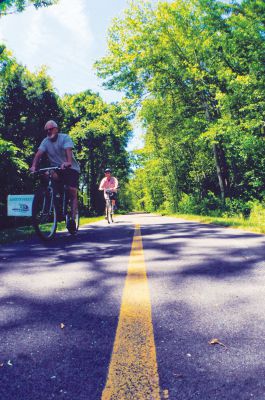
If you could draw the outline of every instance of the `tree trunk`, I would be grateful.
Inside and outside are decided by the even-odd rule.
[[[213,150],[216,168],[222,201],[224,206],[225,202],[225,198],[227,194],[227,190],[229,186],[228,171],[225,154],[224,150],[220,142],[219,144],[213,143]],[[203,97],[203,105],[205,110],[205,114],[207,121],[212,122],[220,117],[220,112],[217,106],[216,101],[211,100],[209,95],[206,91],[202,93]]]
[[[225,189],[225,182],[223,177],[222,170],[219,158],[218,152],[218,148],[217,144],[213,144],[213,150],[216,167],[217,174],[218,178],[221,195],[221,198],[224,205],[225,201],[225,194],[226,196]]]

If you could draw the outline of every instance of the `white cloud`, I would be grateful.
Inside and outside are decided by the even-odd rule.
[[[61,0],[58,4],[50,8],[50,14],[54,16],[58,22],[60,24],[70,31],[76,38],[85,42],[92,40],[92,34],[89,27],[88,20],[86,13],[85,0],[81,0],[73,2],[72,0]]]
[[[42,65],[46,65],[49,67],[48,71],[54,80],[56,86],[62,93],[65,91],[74,91],[75,84],[81,91],[82,81],[88,80],[88,71],[91,66],[91,48],[94,40],[90,24],[88,12],[86,9],[86,0],[60,0],[59,3],[50,7],[37,10],[33,8],[28,9],[21,14],[8,16],[1,21],[0,36],[0,40],[4,41],[9,49],[13,51],[16,58],[30,69],[34,70],[38,68]]]
[[[55,87],[62,96],[65,92],[74,93],[87,89],[97,92],[108,102],[120,100],[122,95],[116,92],[104,90],[101,86],[101,80],[97,78],[92,66],[96,60],[104,54],[106,45],[105,38],[107,28],[111,18],[125,8],[128,0],[116,0],[112,2],[108,0],[60,0],[58,4],[45,8],[36,9],[31,7],[19,14],[15,14],[1,18],[0,33],[0,42],[4,41],[19,62],[28,67],[32,72],[44,65],[48,66],[48,74],[52,77]]]

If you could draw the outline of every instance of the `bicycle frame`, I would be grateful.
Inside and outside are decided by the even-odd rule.
[[[52,196],[52,201],[54,201],[54,197],[55,192],[54,185],[57,182],[53,180],[52,175],[55,170],[56,173],[56,170],[60,170],[60,168],[56,167],[50,167],[46,168],[43,168],[38,170],[38,172],[48,172],[48,179],[47,190],[51,192]],[[62,213],[65,218],[67,211],[67,194],[68,186],[64,184],[63,188],[62,207]]]
[[[111,222],[115,222],[113,220],[113,208],[112,199],[111,201],[109,194],[110,196],[110,192],[106,191],[106,194],[107,198],[105,199],[106,205],[106,214],[109,225]]]
[[[74,231],[68,228],[69,215],[68,202],[68,186],[64,185],[62,191],[56,189],[56,182],[53,178],[53,172],[61,169],[57,167],[41,168],[37,173],[46,173],[47,181],[44,188],[38,192],[41,192],[36,195],[34,207],[33,225],[38,235],[44,240],[50,239],[56,234],[57,222],[61,221],[65,219],[69,233],[74,234],[78,228],[79,224],[79,214],[76,215],[76,230]],[[44,194],[48,192],[48,196]]]

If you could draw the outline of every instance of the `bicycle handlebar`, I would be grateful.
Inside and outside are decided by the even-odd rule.
[[[48,167],[46,168],[42,168],[34,172],[37,172],[35,173],[44,171],[57,170],[61,170],[61,168],[59,167]]]
[[[59,167],[49,167],[45,168],[42,168],[33,172],[30,173],[35,174],[37,174],[41,172],[52,171],[52,170],[54,171],[63,170]]]

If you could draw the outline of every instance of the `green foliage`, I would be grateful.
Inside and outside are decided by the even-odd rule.
[[[73,95],[67,95],[61,100],[65,111],[65,117],[63,129],[71,135],[76,145],[77,155],[82,169],[81,182],[82,192],[87,204],[88,210],[98,213],[104,209],[104,202],[102,194],[98,190],[99,184],[104,175],[104,169],[108,167],[112,168],[114,175],[118,178],[122,191],[127,180],[129,169],[128,156],[126,150],[127,143],[131,133],[131,128],[128,122],[126,114],[120,105],[113,104],[109,105],[103,102],[99,95],[95,94],[90,91],[86,91]]]
[[[11,13],[20,12],[24,11],[27,6],[32,5],[36,8],[45,7],[52,5],[58,2],[58,0],[1,0],[0,3],[0,16],[5,15]]]
[[[228,209],[235,200],[246,203],[252,198],[261,199],[264,191],[265,151],[264,135],[265,107],[264,93],[265,89],[265,28],[264,24],[265,4],[259,0],[249,0],[225,2],[210,0],[175,0],[171,2],[161,1],[155,6],[140,2],[133,2],[122,18],[114,20],[110,30],[108,54],[97,63],[98,74],[104,79],[106,87],[124,91],[128,99],[133,100],[146,132],[145,136],[144,157],[140,170],[136,170],[132,181],[136,188],[137,195],[132,195],[135,207],[153,211],[159,209],[175,211],[180,208],[198,212],[224,210],[226,197]]]
[[[53,119],[58,123],[62,131],[71,135],[76,145],[75,153],[81,166],[81,188],[80,197],[83,201],[82,213],[97,214],[103,210],[104,204],[103,196],[98,190],[99,181],[104,175],[103,171],[106,166],[111,167],[118,178],[123,191],[128,178],[129,164],[126,148],[131,132],[131,128],[124,107],[118,104],[107,105],[98,95],[88,90],[74,95],[66,95],[61,99],[54,89],[52,81],[43,68],[33,74],[25,67],[17,63],[10,53],[3,44],[0,48],[0,179],[0,221],[2,226],[9,222],[6,218],[6,200],[8,194],[21,193],[31,193],[34,189],[34,183],[28,171],[34,155],[40,143],[45,136],[43,129],[44,125],[48,120]],[[122,204],[126,205],[126,194],[124,194]],[[43,159],[44,166],[47,160]]]
[[[265,225],[265,209],[264,204],[262,204],[256,201],[255,201],[250,204],[250,212],[249,219],[252,223],[261,224]]]

